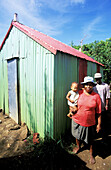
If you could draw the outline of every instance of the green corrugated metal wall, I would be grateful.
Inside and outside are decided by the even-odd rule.
[[[25,59],[21,59],[20,62],[20,90],[21,98],[20,96],[21,106],[21,117],[22,121],[27,123],[28,127],[33,131],[38,131],[43,138],[45,134],[45,133],[49,133],[50,136],[53,136],[53,90],[54,86],[53,83],[54,83],[53,79],[54,59],[54,55],[52,54],[44,48],[31,39],[25,35],[23,35],[24,41],[24,47],[22,43],[21,42],[20,51],[20,56],[25,56]]]
[[[90,76],[94,77],[94,75],[97,71],[97,65],[98,64],[94,63],[87,61],[87,75]],[[100,66],[100,72],[102,75],[103,78],[103,68],[104,67]]]
[[[90,76],[94,77],[94,75],[97,71],[97,65],[98,64],[94,63],[87,61],[87,75]]]
[[[42,137],[44,137],[45,133],[48,133],[52,138],[53,136],[53,103],[54,95],[53,97],[54,85],[54,55],[34,41],[26,35],[17,29],[17,28],[13,27],[7,40],[0,54],[0,75],[2,75],[4,71],[4,77],[0,77],[0,81],[4,84],[1,86],[6,88],[0,88],[0,107],[3,108],[4,98],[4,92],[5,94],[5,112],[8,113],[8,88],[7,67],[7,60],[4,59],[10,59],[14,57],[18,57],[18,77],[20,89],[20,97],[19,106],[21,113],[21,121],[26,123],[28,126],[30,130],[34,131],[39,132]],[[3,58],[3,62],[4,64],[2,66],[2,56]]]
[[[8,85],[7,70],[7,61],[5,59],[5,54],[7,54],[7,50],[5,48],[5,50],[0,52],[0,86],[1,84],[0,89],[0,108],[2,108],[6,114],[7,113],[9,112],[8,101]]]
[[[55,55],[54,64],[55,67],[54,72],[54,137],[56,138],[60,137],[61,133],[64,133],[66,129],[68,129],[70,125],[70,121],[68,117],[66,116],[68,112],[68,107],[66,99],[66,95],[70,88],[72,82],[77,81],[78,74],[77,69],[77,57],[74,57],[70,55],[58,52],[56,56]]]
[[[1,53],[0,54],[0,108],[3,108],[3,66],[2,62]]]

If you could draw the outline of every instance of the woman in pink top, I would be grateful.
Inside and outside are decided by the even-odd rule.
[[[92,77],[90,77],[88,76],[84,78],[84,82],[82,82],[84,88],[83,92],[80,96],[78,102],[78,109],[77,113],[75,113],[72,117],[72,134],[76,139],[77,148],[76,146],[73,150],[74,153],[76,153],[79,151],[80,147],[80,141],[86,141],[84,142],[90,145],[90,161],[92,165],[93,163],[94,165],[95,161],[93,154],[93,142],[96,130],[98,134],[99,130],[100,132],[101,126],[100,128],[101,122],[101,100],[99,95],[93,91],[93,87],[95,84]],[[97,114],[98,118],[98,123],[96,127],[96,125],[95,114]]]

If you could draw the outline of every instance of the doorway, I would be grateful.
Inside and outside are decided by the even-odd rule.
[[[9,116],[16,121],[17,124],[18,122],[18,84],[17,79],[18,81],[18,76],[17,72],[18,74],[17,68],[18,70],[17,65],[17,58],[15,58],[13,59],[7,60],[8,74],[8,88],[9,104]]]

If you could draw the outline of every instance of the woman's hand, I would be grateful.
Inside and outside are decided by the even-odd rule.
[[[96,131],[98,134],[101,129],[101,127],[99,123],[96,128]]]
[[[98,124],[96,128],[97,133],[100,131],[101,127],[101,114],[97,114],[98,116]]]

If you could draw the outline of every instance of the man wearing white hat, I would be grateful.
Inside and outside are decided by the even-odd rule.
[[[94,91],[98,93],[100,96],[102,103],[102,111],[107,110],[108,110],[109,99],[110,97],[110,93],[108,84],[104,83],[101,81],[102,77],[101,73],[95,73],[94,78],[96,79],[97,85],[94,87]]]
[[[102,111],[102,115],[101,119],[102,117],[101,124],[103,128],[101,129],[103,129],[103,133],[104,133],[105,124],[107,123],[106,120],[106,115],[107,117],[106,112],[108,109],[110,94],[110,92],[108,84],[107,84],[103,82],[102,81],[102,77],[101,73],[95,73],[94,77],[97,83],[98,84],[94,87],[94,91],[98,93],[100,95],[101,101],[102,102],[101,105],[102,109],[101,107]],[[102,134],[105,135],[106,135],[106,134]]]

